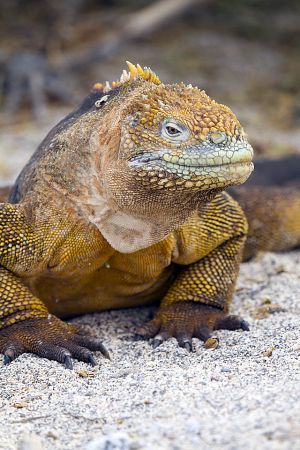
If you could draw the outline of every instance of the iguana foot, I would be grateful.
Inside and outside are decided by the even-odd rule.
[[[0,353],[4,354],[4,364],[8,364],[19,356],[24,353],[32,353],[48,359],[57,361],[64,364],[66,368],[72,369],[73,365],[72,358],[88,363],[95,367],[96,363],[92,351],[99,351],[107,358],[109,358],[109,354],[100,340],[83,333],[82,328],[76,325],[66,323],[51,315],[47,318],[41,318],[21,321],[0,331]]]
[[[218,342],[218,339],[213,337],[213,331],[219,329],[235,330],[240,329],[247,331],[249,330],[249,326],[247,322],[239,316],[235,315],[226,315],[220,310],[214,307],[209,306],[192,302],[179,302],[161,308],[153,319],[137,330],[137,334],[146,339],[154,338],[152,342],[154,349],[169,338],[174,337],[177,339],[179,346],[186,348],[189,351],[193,351],[192,338],[195,337],[207,343],[206,348],[210,347],[213,341]]]

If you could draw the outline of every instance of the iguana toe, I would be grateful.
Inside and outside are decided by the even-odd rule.
[[[241,329],[245,331],[249,331],[250,330],[249,323],[241,317],[237,315],[228,315],[219,319],[215,326],[215,329],[226,329],[234,331],[235,330]]]

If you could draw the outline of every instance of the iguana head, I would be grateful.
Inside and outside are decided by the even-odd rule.
[[[110,123],[119,124],[115,129],[118,139],[117,149],[109,149],[111,157],[106,163],[103,173],[109,192],[113,194],[120,207],[132,206],[134,210],[147,209],[153,213],[151,206],[155,203],[166,205],[170,200],[180,209],[181,198],[182,203],[196,198],[201,199],[227,187],[245,182],[253,168],[252,159],[253,151],[237,118],[229,108],[212,100],[200,89],[182,83],[169,85],[162,84],[157,76],[150,69],[128,64],[130,72],[123,72],[120,82],[114,83],[110,92],[110,86],[105,87],[103,114],[106,107],[110,112]],[[120,92],[110,100],[110,96],[116,89]]]
[[[42,212],[43,219],[50,201],[61,209],[61,199],[65,200],[68,207],[76,210],[81,219],[96,225],[108,242],[117,250],[123,252],[133,252],[158,242],[186,221],[193,212],[198,211],[219,192],[232,185],[243,183],[252,171],[252,150],[236,117],[229,108],[212,100],[200,89],[182,83],[166,85],[149,69],[128,63],[129,72],[124,71],[119,81],[108,84],[97,84],[90,95],[86,97],[80,106],[51,130],[20,174],[10,197],[10,201],[28,203],[31,209],[34,198],[35,210]],[[51,195],[43,195],[50,190]]]

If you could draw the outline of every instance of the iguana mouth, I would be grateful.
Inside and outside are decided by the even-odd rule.
[[[218,148],[208,145],[204,147],[190,147],[183,151],[176,149],[161,149],[155,152],[143,152],[131,158],[128,163],[130,167],[145,186],[150,185],[159,189],[167,188],[172,190],[185,189],[204,190],[208,188],[223,188],[244,183],[250,175],[254,167],[252,161],[253,152],[252,148],[249,144],[240,142],[238,146],[234,145],[223,148]]]
[[[199,152],[199,150],[194,148],[189,149],[185,152],[180,153],[175,151],[162,149],[155,153],[151,152],[144,152],[131,158],[129,161],[129,166],[135,168],[139,167],[148,168],[151,170],[151,168],[158,167],[168,169],[172,172],[174,171],[170,169],[175,169],[186,170],[192,172],[203,169],[215,168],[215,169],[227,166],[235,166],[235,168],[246,166],[253,166],[252,161],[253,152],[250,145],[246,145],[234,151],[230,150],[221,149],[217,151],[205,151]]]

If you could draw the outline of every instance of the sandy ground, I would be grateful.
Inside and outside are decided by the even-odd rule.
[[[26,450],[59,449],[112,450],[156,449],[181,450],[208,449],[237,450],[242,449],[295,450],[300,448],[300,404],[299,400],[300,364],[299,298],[300,294],[300,251],[287,255],[267,254],[253,262],[243,265],[232,310],[243,315],[251,324],[251,332],[219,331],[220,348],[206,351],[198,340],[194,341],[195,353],[190,354],[178,347],[173,339],[154,350],[147,342],[134,341],[132,329],[142,323],[154,310],[148,307],[86,315],[75,321],[91,326],[103,339],[113,356],[111,363],[98,355],[99,366],[94,369],[77,361],[72,372],[58,364],[29,355],[24,355],[10,365],[0,369],[0,450],[22,449]],[[284,307],[286,311],[273,312],[270,301]]]

